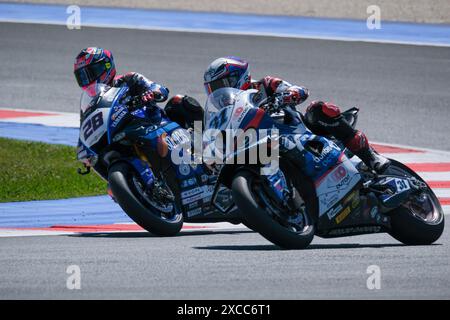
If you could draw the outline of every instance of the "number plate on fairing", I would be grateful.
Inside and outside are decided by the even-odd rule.
[[[80,139],[85,146],[90,147],[99,141],[106,132],[107,131],[107,127],[109,112],[109,108],[101,108],[94,111],[85,119],[81,125],[80,135]]]
[[[316,193],[319,200],[319,216],[322,216],[342,199],[361,181],[361,177],[358,171],[352,163],[345,157],[342,163],[338,165],[315,182],[316,188]]]

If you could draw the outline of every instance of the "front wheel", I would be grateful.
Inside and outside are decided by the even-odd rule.
[[[307,247],[313,239],[314,235],[314,226],[308,216],[304,211],[305,206],[301,204],[302,201],[297,191],[296,203],[304,209],[296,216],[290,216],[285,219],[279,216],[285,213],[279,211],[280,215],[276,215],[273,211],[276,205],[271,205],[270,195],[266,194],[261,186],[261,177],[249,171],[243,170],[237,173],[232,182],[233,199],[251,228],[273,243],[285,249],[302,249]]]
[[[146,230],[156,235],[163,236],[174,236],[181,230],[183,223],[183,217],[181,212],[177,212],[177,206],[173,203],[164,204],[153,200],[150,195],[146,194],[143,189],[138,175],[132,167],[124,162],[119,162],[112,165],[108,174],[108,180],[113,194],[118,203],[128,216],[140,226]]]
[[[420,194],[412,197],[401,206],[393,211],[391,217],[391,228],[390,235],[401,242],[408,245],[428,245],[433,243],[439,239],[443,232],[445,223],[443,211],[438,199],[429,186],[427,185],[425,190]],[[399,162],[391,159],[392,163],[386,173],[396,175],[413,177],[426,184],[424,180],[412,170]]]

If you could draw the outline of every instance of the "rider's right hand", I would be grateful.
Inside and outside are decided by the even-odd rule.
[[[150,91],[147,91],[142,94],[141,95],[141,100],[143,105],[145,105],[154,101],[155,100],[155,96],[153,92],[149,90]]]
[[[136,96],[131,99],[128,105],[130,110],[133,110],[138,109],[144,106],[146,106],[155,101],[154,99],[154,95],[152,91],[147,91],[137,96]]]

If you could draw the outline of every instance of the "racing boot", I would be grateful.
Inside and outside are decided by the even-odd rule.
[[[383,156],[377,153],[376,152],[370,145],[367,149],[363,149],[359,151],[356,155],[371,169],[375,171],[380,174],[382,174],[387,168],[390,164],[390,160]]]
[[[368,168],[380,174],[384,172],[391,162],[386,158],[377,153],[369,144],[366,135],[360,131],[357,131],[355,135],[345,144],[348,149],[354,154],[360,158]]]

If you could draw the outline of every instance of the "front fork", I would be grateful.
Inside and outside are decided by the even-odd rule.
[[[147,189],[151,188],[155,182],[155,178],[153,172],[148,164],[140,159],[134,158],[130,158],[132,159],[126,159],[126,160],[139,174],[146,188]]]
[[[138,146],[134,145],[134,148],[136,153],[139,158],[133,158],[129,161],[131,165],[135,168],[140,175],[147,189],[152,187],[155,181],[155,177],[153,171],[152,171],[150,162],[145,153],[141,150],[140,150]]]

